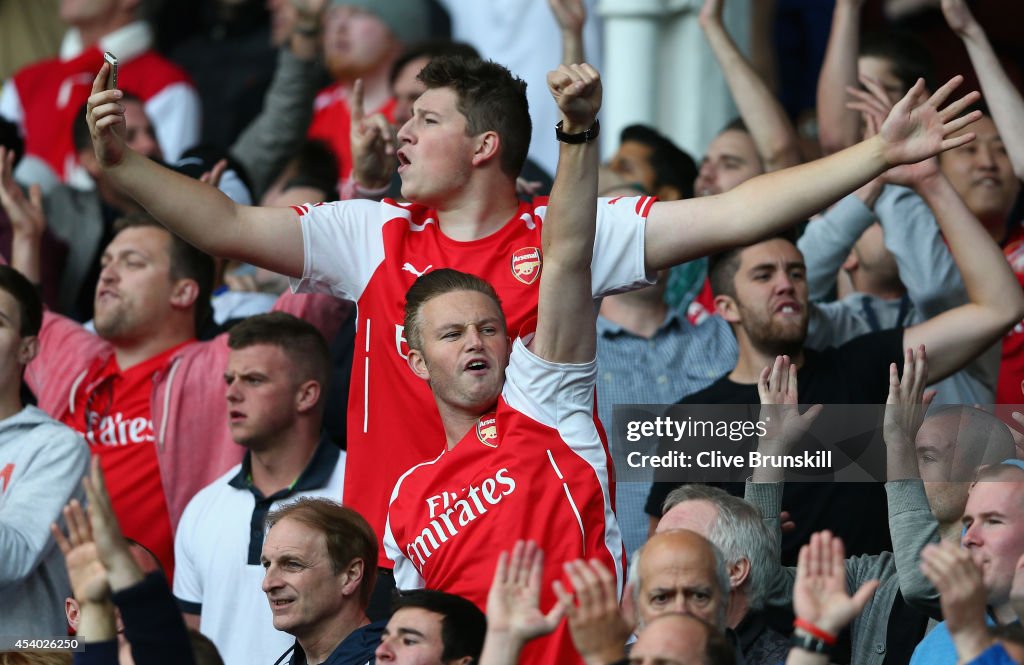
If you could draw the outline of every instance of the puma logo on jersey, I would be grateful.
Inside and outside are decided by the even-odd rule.
[[[511,259],[511,268],[513,276],[519,281],[525,284],[529,285],[536,281],[540,274],[541,270],[542,261],[540,249],[536,247],[524,247],[513,252]]]
[[[421,271],[419,271],[410,263],[407,262],[403,265],[402,270],[407,271],[413,274],[418,278],[424,274],[432,268],[432,264],[429,265]]]

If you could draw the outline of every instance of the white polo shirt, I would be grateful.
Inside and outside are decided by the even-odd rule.
[[[269,512],[300,497],[320,497],[339,501],[342,495],[346,453],[327,440],[322,440],[308,466],[291,487],[266,498],[250,484],[250,460],[248,452],[243,462],[203,489],[189,502],[181,518],[175,538],[175,559],[174,594],[182,611],[201,615],[200,631],[212,640],[227,664],[271,662],[294,644],[294,637],[274,628],[269,604],[261,587],[264,573],[260,558],[265,531],[263,522]]]

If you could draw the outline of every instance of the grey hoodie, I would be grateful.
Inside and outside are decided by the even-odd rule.
[[[13,416],[0,421],[0,598],[0,637],[56,637],[68,634],[63,602],[70,594],[70,587],[62,555],[48,529],[52,521],[64,528],[60,510],[73,497],[82,499],[81,480],[88,466],[89,452],[84,440],[74,431],[51,418],[38,408],[29,405]]]

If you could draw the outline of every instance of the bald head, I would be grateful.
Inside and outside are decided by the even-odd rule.
[[[679,529],[657,533],[643,546],[634,559],[630,577],[633,584],[639,623],[642,627],[658,616],[671,613],[695,616],[719,628],[723,628],[727,601],[728,577],[721,553],[704,537],[690,530]]]
[[[732,665],[735,661],[733,650],[714,626],[692,616],[677,614],[667,614],[654,618],[640,634],[630,653],[630,662],[639,665]]]

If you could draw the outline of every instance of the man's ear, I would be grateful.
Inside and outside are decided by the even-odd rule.
[[[30,336],[22,339],[18,352],[18,362],[22,365],[26,365],[34,359],[38,353],[39,349],[39,340],[37,336]]]
[[[65,599],[65,611],[68,623],[73,630],[77,631],[79,622],[80,612],[77,601],[69,597]]]
[[[296,392],[296,410],[300,413],[305,413],[310,411],[318,404],[322,390],[320,383],[314,380],[309,380],[301,383]]]
[[[728,295],[715,295],[714,300],[715,308],[718,314],[726,321],[732,323],[741,323],[741,318],[738,306],[734,298]]]
[[[340,573],[344,578],[342,592],[343,596],[350,596],[358,593],[360,587],[365,573],[365,563],[361,558],[356,558],[347,565],[345,570]]]
[[[192,279],[180,279],[174,285],[171,296],[171,303],[174,308],[179,309],[185,309],[192,306],[196,301],[199,295],[199,287],[197,282]]]
[[[416,349],[410,349],[407,359],[407,364],[416,376],[424,380],[429,381],[430,378],[429,371],[426,364],[425,359],[420,351]]]
[[[730,590],[734,591],[738,589],[749,579],[751,567],[750,561],[744,557],[729,566],[729,570]]]
[[[476,145],[472,161],[473,166],[482,166],[487,162],[498,157],[501,145],[501,141],[497,132],[492,130],[484,132],[476,137]]]

